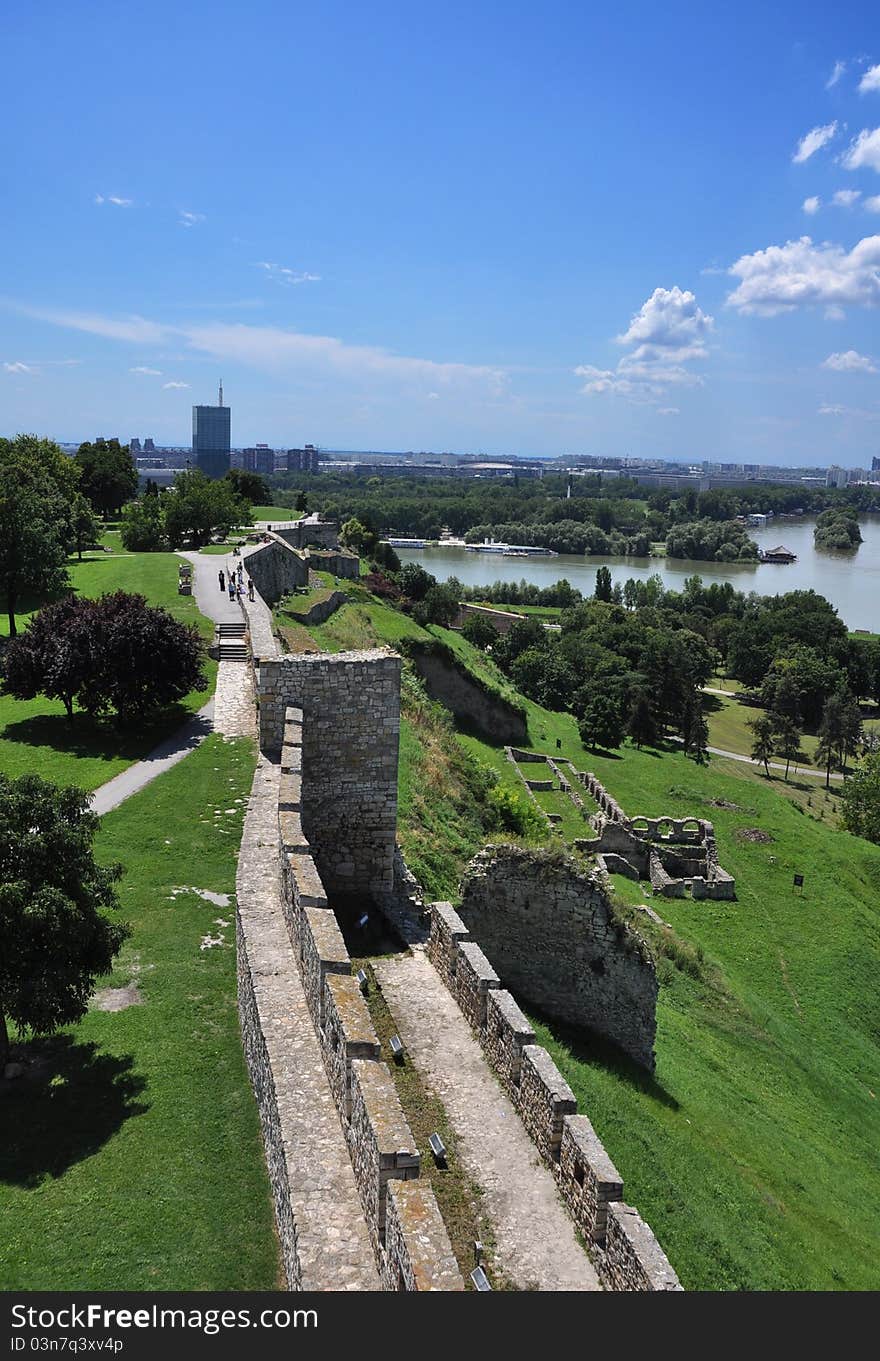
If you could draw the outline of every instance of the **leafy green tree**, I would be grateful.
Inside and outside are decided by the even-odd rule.
[[[461,628],[462,636],[473,645],[483,651],[493,646],[499,638],[499,631],[485,615],[474,613],[467,613]]]
[[[753,741],[751,751],[752,760],[764,764],[766,777],[770,776],[769,762],[776,752],[776,742],[777,720],[775,716],[765,711],[748,721],[747,725],[753,735]]]
[[[637,690],[632,697],[626,728],[627,734],[639,750],[644,745],[653,745],[657,739],[657,728],[650,696],[645,690]]]
[[[295,510],[304,514],[307,512],[308,506],[308,500],[307,493],[301,490],[297,494],[294,505]]]
[[[131,502],[123,508],[120,529],[120,536],[123,547],[129,552],[152,552],[161,551],[167,547],[163,498],[157,495],[145,495],[139,500]]]
[[[70,523],[72,544],[77,553],[78,560],[82,559],[83,549],[96,542],[101,533],[101,522],[94,513],[90,503],[86,497],[78,492],[74,495],[70,510]]]
[[[339,535],[340,544],[361,556],[376,538],[358,518],[352,517],[342,524]]]
[[[414,607],[413,616],[420,624],[431,623],[450,628],[458,616],[460,608],[458,594],[450,582],[435,584],[429,588],[424,598]]]
[[[598,748],[611,749],[618,747],[623,739],[623,719],[619,702],[612,694],[596,691],[588,701],[578,725],[580,738],[584,746],[594,750]]]
[[[601,601],[608,602],[612,601],[612,579],[610,569],[605,565],[598,567],[596,578],[594,595],[596,599]]]
[[[209,542],[214,533],[225,537],[233,526],[248,523],[251,515],[250,504],[236,493],[227,478],[209,479],[200,469],[191,469],[177,474],[173,488],[164,497],[165,532],[170,546],[175,549],[186,544],[197,548]]]
[[[418,602],[424,599],[429,589],[436,584],[436,580],[420,563],[407,563],[401,568],[398,578],[398,582],[405,597],[411,601]]]
[[[785,761],[785,780],[788,781],[790,762],[800,763],[805,760],[805,754],[800,745],[802,736],[801,730],[790,716],[781,714],[778,718],[776,729],[776,751]]]
[[[268,505],[271,501],[271,492],[268,485],[262,476],[258,473],[240,468],[230,468],[223,478],[230,483],[234,492],[245,500],[251,505]]]
[[[0,456],[0,603],[9,620],[10,636],[17,634],[16,614],[21,605],[58,593],[69,584],[66,566],[66,548],[63,536],[67,527],[57,519],[57,491],[35,465],[3,461]]]
[[[122,446],[116,438],[109,440],[100,439],[81,444],[75,457],[75,462],[80,471],[80,490],[88,499],[96,511],[105,518],[118,513],[125,502],[134,496],[137,490],[138,478],[137,468],[131,458],[128,446]]]
[[[867,755],[860,763],[850,778],[844,783],[841,799],[841,815],[844,826],[853,833],[875,843],[880,842],[880,752]]]
[[[114,886],[121,873],[119,866],[98,866],[91,847],[99,819],[88,810],[90,796],[77,788],[60,788],[31,774],[15,779],[0,774],[0,862],[3,866],[0,902],[0,1072],[9,1054],[8,1020],[20,1030],[46,1034],[79,1020],[85,1013],[97,978],[111,970],[113,961],[130,931],[125,924],[112,921],[105,913],[119,909]]]
[[[817,765],[824,768],[826,773],[826,789],[830,788],[830,774],[837,760],[837,749],[830,737],[820,730],[815,753],[815,758]]]

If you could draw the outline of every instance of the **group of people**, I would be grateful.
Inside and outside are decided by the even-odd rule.
[[[228,591],[230,601],[234,601],[238,595],[240,597],[245,593],[243,565],[239,562],[237,569],[233,568],[227,575],[222,567],[218,572],[219,586],[222,593]],[[247,592],[248,600],[253,602],[255,598],[255,590],[253,580],[248,576],[247,583]]]

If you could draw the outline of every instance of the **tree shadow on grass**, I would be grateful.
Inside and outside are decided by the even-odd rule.
[[[150,718],[149,723],[135,727],[118,727],[111,721],[96,721],[83,713],[76,712],[71,722],[64,713],[42,714],[7,724],[0,734],[4,740],[49,749],[59,754],[109,761],[134,761],[142,759],[156,746],[194,716],[191,711],[180,705],[175,705]]]
[[[33,1189],[47,1177],[58,1178],[75,1164],[97,1153],[130,1117],[144,1114],[150,1107],[136,1100],[146,1089],[146,1079],[134,1073],[132,1057],[100,1053],[98,1044],[77,1042],[71,1035],[63,1034],[16,1047],[18,1056],[26,1063],[24,1076],[10,1080],[0,1079],[0,1117],[4,1131],[0,1147],[0,1182]]]
[[[593,1068],[602,1068],[617,1075],[631,1087],[635,1088],[672,1110],[679,1110],[680,1104],[653,1076],[610,1041],[586,1030],[555,1019],[530,1004],[527,1012],[549,1030],[554,1039],[576,1059]]]

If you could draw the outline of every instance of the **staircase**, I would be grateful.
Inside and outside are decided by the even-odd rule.
[[[218,623],[215,632],[215,639],[218,646],[218,660],[227,661],[248,662],[248,651],[245,639],[245,622]]]

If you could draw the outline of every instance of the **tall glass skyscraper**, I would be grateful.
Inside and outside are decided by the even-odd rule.
[[[192,447],[195,466],[211,478],[221,478],[230,469],[230,451],[231,417],[230,408],[223,403],[222,380],[219,387],[218,402],[216,406],[193,406],[193,428]]]

